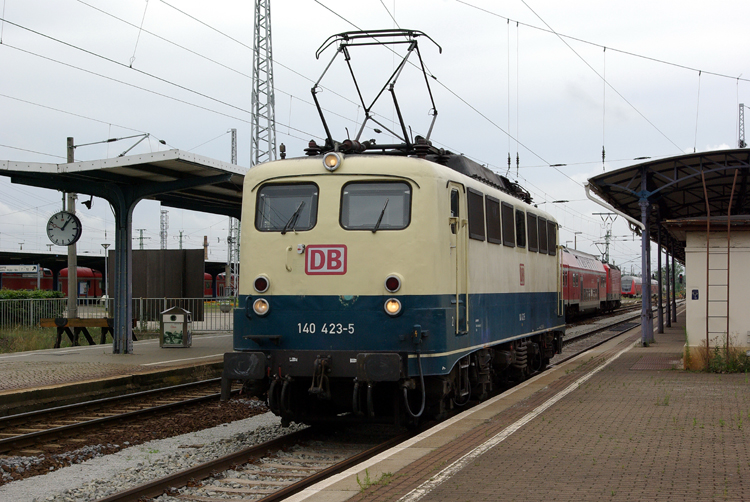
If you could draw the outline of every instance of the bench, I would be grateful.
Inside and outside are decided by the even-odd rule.
[[[107,333],[114,335],[113,328],[114,322],[114,318],[41,318],[39,327],[48,328],[52,327],[57,328],[57,335],[54,348],[60,348],[61,342],[62,334],[66,333],[73,346],[79,346],[78,340],[81,333],[83,334],[90,345],[96,345],[87,328],[101,328],[101,344],[105,344]],[[133,340],[137,341],[135,333],[132,334]]]

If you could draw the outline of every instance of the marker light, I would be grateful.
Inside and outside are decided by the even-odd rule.
[[[256,277],[253,283],[254,288],[257,292],[262,293],[266,292],[270,285],[268,278],[262,275]]]
[[[262,298],[254,300],[253,306],[253,310],[257,315],[262,316],[266,315],[269,310],[269,306],[268,301]]]
[[[401,286],[401,282],[400,278],[394,275],[391,275],[386,278],[385,285],[386,290],[391,293],[395,293],[399,290]]]
[[[387,313],[392,316],[398,315],[401,311],[401,304],[399,300],[394,298],[389,298],[385,303],[384,308]]]
[[[342,158],[339,153],[335,152],[329,152],[324,156],[323,161],[324,166],[327,170],[332,172],[336,170],[341,164]]]

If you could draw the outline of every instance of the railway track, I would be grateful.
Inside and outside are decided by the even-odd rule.
[[[187,407],[219,399],[220,378],[208,380],[125,395],[14,415],[0,418],[0,454],[25,454],[25,450],[38,444],[53,443],[63,438],[67,438],[82,431],[93,430],[107,424],[171,412]]]
[[[307,428],[179,472],[104,498],[98,502],[119,502],[148,499],[165,495],[160,500],[191,500],[196,502],[222,500],[261,500],[265,502],[279,501],[303,490],[309,486],[358,464],[410,438],[426,429],[430,425],[426,425],[418,430],[405,432],[393,432],[394,428],[374,425],[359,425],[335,432]]]
[[[199,502],[222,500],[260,500],[267,502],[281,500],[298,492],[313,484],[345,470],[399,443],[428,428],[430,423],[416,431],[390,435],[377,444],[373,441],[363,441],[363,428],[372,427],[368,425],[357,428],[355,436],[326,437],[313,428],[308,428],[218,459],[104,498],[99,502],[117,502],[129,500],[144,500],[162,495],[164,501],[188,500]],[[605,333],[605,340],[597,341],[597,345],[634,327],[632,320],[638,317],[640,313],[622,320],[598,327],[565,341],[570,344],[583,338]],[[592,347],[588,346],[565,357],[565,361]]]
[[[553,365],[559,364],[579,355],[579,354],[604,343],[635,327],[640,325],[641,306],[639,301],[639,303],[624,312],[622,309],[618,310],[615,315],[620,316],[626,314],[630,311],[638,312],[614,322],[601,325],[572,336],[566,336],[563,342],[564,347],[572,345],[576,343],[596,336],[596,340],[571,354],[553,359]],[[679,306],[685,300],[676,302]],[[657,308],[653,307],[652,312],[656,312]],[[639,322],[632,322],[637,319]]]

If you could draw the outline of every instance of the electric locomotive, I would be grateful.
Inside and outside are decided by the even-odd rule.
[[[432,146],[427,137],[410,139],[404,130],[403,145],[378,145],[374,140],[334,142],[329,136],[323,146],[311,141],[305,157],[277,160],[249,169],[244,180],[239,291],[239,307],[234,312],[234,352],[225,354],[221,397],[228,400],[231,381],[241,381],[247,392],[265,399],[284,424],[291,421],[314,423],[347,419],[413,423],[421,417],[443,417],[450,408],[487,396],[494,387],[509,381],[519,381],[544,368],[555,353],[561,352],[564,323],[557,224],[550,215],[532,206],[529,194],[517,185],[465,157]],[[337,38],[343,47],[352,47],[360,31]],[[418,32],[407,32],[413,42]]]

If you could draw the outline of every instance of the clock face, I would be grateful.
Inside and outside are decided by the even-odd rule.
[[[74,244],[80,238],[82,230],[81,222],[77,216],[69,212],[61,211],[52,216],[49,220],[47,226],[47,233],[49,238],[54,244],[62,246],[68,246]]]

